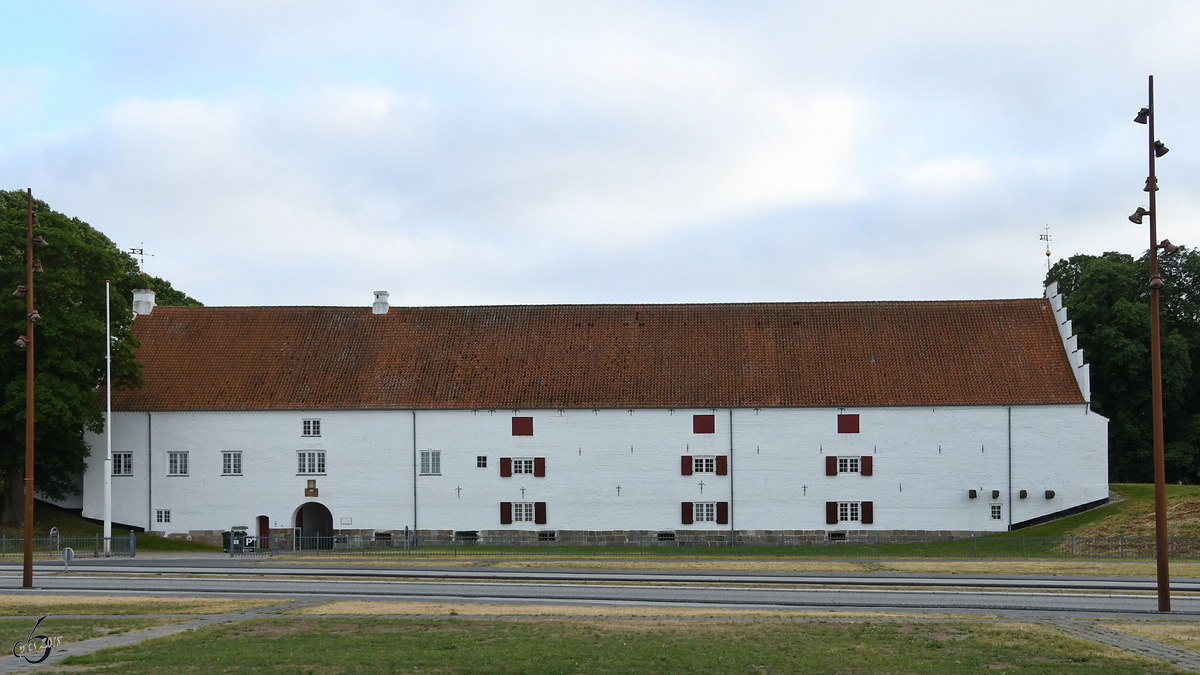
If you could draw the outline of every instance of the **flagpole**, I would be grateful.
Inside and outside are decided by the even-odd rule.
[[[106,418],[105,425],[107,449],[104,464],[104,552],[106,556],[111,554],[112,526],[112,428],[111,405],[111,332],[110,297],[110,281],[106,279]]]

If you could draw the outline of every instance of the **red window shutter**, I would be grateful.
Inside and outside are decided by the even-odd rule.
[[[729,506],[728,502],[717,502],[716,507],[716,524],[728,524],[729,518]]]
[[[533,417],[512,417],[512,436],[533,436]]]
[[[728,456],[717,456],[715,464],[715,475],[728,475]]]
[[[500,460],[500,477],[512,477],[512,459],[508,457],[502,457]]]
[[[500,520],[501,524],[512,524],[513,521],[512,516],[512,502],[500,502]]]
[[[546,473],[546,462],[544,457],[534,458],[534,477],[545,477]]]
[[[837,429],[838,433],[859,433],[859,414],[839,414],[837,417]]]
[[[838,502],[826,502],[826,524],[838,524]]]
[[[862,456],[860,460],[860,474],[864,476],[871,476],[873,473],[873,456]]]
[[[826,456],[825,460],[826,464],[826,469],[825,474],[828,476],[834,476],[838,475],[837,456]]]
[[[860,513],[861,523],[866,524],[873,524],[873,502],[869,501],[865,501],[861,502]]]
[[[715,415],[693,415],[693,433],[715,433]]]
[[[685,455],[681,457],[681,475],[693,475],[693,456]]]
[[[535,502],[534,508],[535,516],[535,524],[539,524],[543,525],[547,523],[547,502]]]
[[[681,520],[682,524],[693,524],[694,507],[692,502],[681,502]]]

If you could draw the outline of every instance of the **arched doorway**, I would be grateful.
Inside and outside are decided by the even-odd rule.
[[[332,548],[333,532],[333,518],[329,510],[322,504],[315,502],[309,502],[302,505],[296,510],[294,518],[294,525],[300,532],[300,538],[296,548],[310,549],[315,548]]]
[[[256,520],[259,548],[270,548],[270,521],[268,517],[264,515],[259,515]]]

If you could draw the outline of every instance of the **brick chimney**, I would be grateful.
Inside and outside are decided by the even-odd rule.
[[[133,313],[136,315],[150,315],[155,305],[155,292],[147,289],[135,289],[133,292]]]
[[[372,308],[372,313],[378,315],[388,314],[389,309],[389,302],[388,304],[389,294],[387,291],[374,291],[374,302]]]

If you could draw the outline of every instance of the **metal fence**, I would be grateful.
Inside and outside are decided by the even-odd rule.
[[[512,558],[548,557],[569,558],[595,558],[599,557],[714,558],[736,557],[755,558],[907,558],[1066,559],[1075,558],[1142,559],[1155,557],[1154,538],[1027,537],[1016,534],[956,537],[873,535],[816,536],[788,535],[754,536],[726,534],[651,533],[643,535],[582,535],[560,536],[555,532],[515,534],[474,534],[467,536],[415,536],[343,535],[254,537],[245,535],[227,537],[226,550],[233,556],[305,555]],[[1200,539],[1170,538],[1170,558],[1200,559]]]
[[[67,537],[61,536],[37,537],[33,538],[33,553],[35,557],[60,557],[64,548],[72,548],[75,558],[136,557],[136,540],[134,534],[114,536],[110,540],[109,552],[105,553],[104,538],[99,535],[88,537]],[[0,558],[23,557],[24,543],[23,538],[0,535]]]

